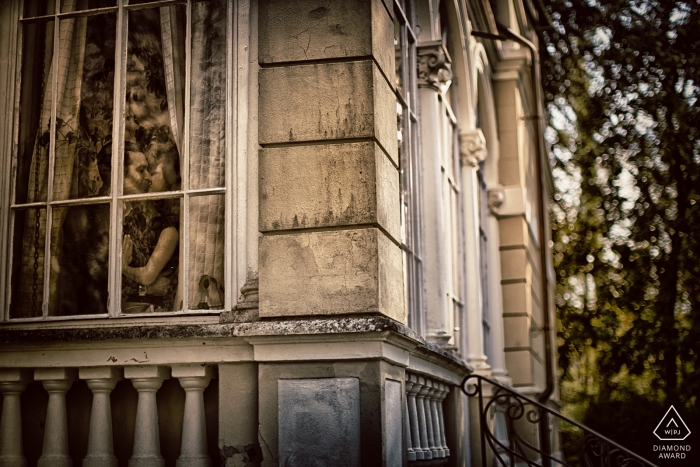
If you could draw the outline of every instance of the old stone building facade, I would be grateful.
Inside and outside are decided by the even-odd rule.
[[[553,188],[543,138],[534,20],[540,13],[531,0],[153,0],[3,0],[0,5],[0,265],[0,392],[0,466],[206,466],[477,465],[482,457],[476,406],[459,388],[463,378],[476,372],[530,395],[553,394],[552,310],[548,296],[552,275],[543,202]]]

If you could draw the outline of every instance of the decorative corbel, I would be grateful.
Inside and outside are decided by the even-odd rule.
[[[499,185],[488,189],[487,193],[487,199],[489,211],[494,215],[497,215],[500,208],[505,200],[505,192],[503,186]]]
[[[459,136],[460,140],[460,156],[462,164],[466,166],[477,167],[479,163],[485,159],[487,155],[486,141],[483,133],[481,129],[473,129],[461,132]]]
[[[436,91],[446,92],[452,81],[451,59],[442,41],[431,41],[419,43],[417,48],[418,62],[418,75],[419,87],[426,88],[430,88]]]

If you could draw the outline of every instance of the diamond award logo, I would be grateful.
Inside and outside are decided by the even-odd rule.
[[[689,436],[690,432],[687,426],[673,406],[671,406],[653,432],[661,441],[678,441],[683,440]]]

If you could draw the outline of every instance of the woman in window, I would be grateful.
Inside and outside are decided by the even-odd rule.
[[[124,313],[135,313],[151,311],[170,311],[174,309],[175,294],[177,286],[177,269],[178,255],[176,254],[179,238],[177,227],[177,215],[173,216],[171,211],[162,213],[163,203],[148,201],[126,203],[124,213],[124,232],[122,256],[122,267],[123,279],[122,290],[123,300],[122,309]],[[154,188],[164,190],[167,185],[163,179],[165,170],[162,163],[156,166],[151,175],[147,158],[135,143],[127,143],[124,155],[124,195],[150,192]]]

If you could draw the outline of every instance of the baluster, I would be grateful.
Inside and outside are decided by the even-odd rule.
[[[431,397],[434,392],[432,381],[426,378],[424,389],[424,400],[423,398],[427,430],[427,435],[428,445],[433,459],[439,458],[439,453],[436,446],[432,412],[430,401]]]
[[[441,444],[447,458],[451,454],[446,442],[445,427],[443,406],[443,402],[449,392],[449,388],[447,385],[440,383],[439,386],[439,393],[437,401],[437,408],[439,420],[441,439]]]
[[[20,395],[25,389],[27,384],[32,378],[31,372],[25,370],[5,368],[0,370],[0,390],[3,394],[2,415],[0,419],[0,467],[26,467],[27,461],[23,454],[23,447],[21,418]]]
[[[64,368],[43,368],[35,370],[34,379],[42,382],[44,387],[49,394],[45,426],[42,454],[38,461],[38,467],[73,467],[73,462],[68,451],[68,438],[67,415],[65,399],[65,394],[70,388],[77,375],[77,370]]]
[[[425,385],[427,381],[422,377],[418,377],[417,385],[418,387],[418,392],[416,395],[416,403],[419,423],[419,427],[422,452],[423,452],[423,459],[433,459],[433,454],[430,448],[430,444],[429,437],[431,437],[428,430],[429,425],[425,409],[424,396],[429,392],[429,387]]]
[[[214,373],[214,368],[210,366],[194,365],[177,365],[172,367],[172,376],[178,378],[181,386],[185,389],[186,395],[183,420],[181,452],[176,463],[176,467],[209,467],[213,464],[208,454],[203,393]]]
[[[407,376],[410,379],[407,382],[407,392],[408,406],[410,421],[410,425],[412,444],[416,460],[422,460],[425,458],[422,446],[423,446],[421,439],[418,412],[416,402],[416,395],[420,392],[420,387],[418,384],[418,378],[412,374]]]
[[[494,406],[494,414],[493,431],[495,439],[501,444],[495,443],[495,456],[493,457],[492,464],[495,467],[501,466],[502,464],[501,460],[505,460],[508,464],[511,467],[515,465],[513,456],[505,450],[502,446],[511,446],[511,445],[508,439],[508,430],[505,417],[506,408],[505,404],[495,403]]]
[[[114,367],[90,367],[79,369],[79,377],[86,381],[93,394],[88,440],[87,454],[82,463],[82,467],[115,467],[119,464],[114,454],[112,430],[112,423],[110,394],[116,385],[118,380],[122,379],[122,369]]]
[[[428,396],[433,424],[433,433],[435,445],[437,452],[437,457],[441,458],[445,457],[445,453],[442,444],[440,421],[437,408],[437,401],[440,391],[439,387],[440,383],[433,381],[432,384],[432,388]]]
[[[411,419],[408,408],[409,402],[409,391],[413,384],[409,380],[409,375],[407,372],[405,375],[405,388],[406,394],[404,406],[405,417],[405,421],[404,425],[406,433],[407,456],[407,460],[410,461],[416,460],[416,454],[413,448],[411,433]]]
[[[138,397],[133,452],[132,456],[128,463],[129,467],[164,467],[164,460],[160,453],[160,445],[156,396],[157,391],[161,386],[164,379],[169,379],[169,368],[158,366],[134,366],[124,368],[124,376],[132,381],[133,386],[138,392]]]

